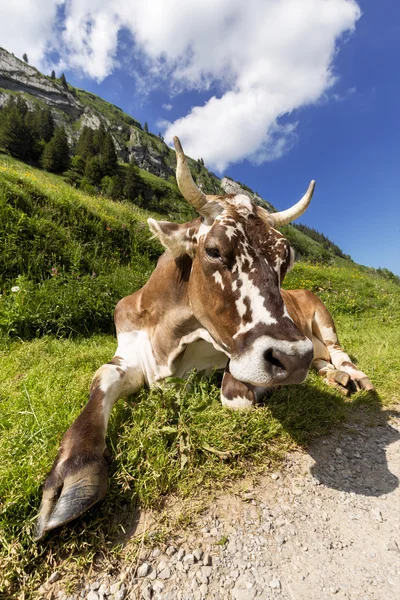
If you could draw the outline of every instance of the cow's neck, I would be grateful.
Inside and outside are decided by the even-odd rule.
[[[228,359],[194,315],[189,300],[188,288],[192,262],[188,254],[175,259],[167,251],[160,259],[156,269],[142,290],[140,303],[142,318],[145,323],[158,371],[156,379],[171,375],[183,376],[190,370],[196,366],[199,370],[215,367],[222,368]],[[196,343],[196,359],[191,366],[191,355],[194,349],[188,349]],[[200,354],[203,358],[203,364],[199,364]]]

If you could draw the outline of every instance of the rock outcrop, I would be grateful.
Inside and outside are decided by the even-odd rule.
[[[57,80],[45,76],[34,67],[19,59],[0,47],[0,107],[6,102],[10,94],[21,93],[31,110],[38,103],[48,106],[52,111],[56,123],[63,125],[66,130],[70,143],[74,144],[84,126],[97,130],[102,123],[112,134],[119,159],[125,162],[133,160],[137,166],[165,179],[174,175],[171,158],[172,151],[158,138],[142,130],[140,124],[117,107],[90,93],[75,89],[71,86],[65,87]]]
[[[48,78],[41,74],[36,68],[31,66],[20,60],[0,47],[0,88],[14,92],[19,92],[34,96],[45,103],[52,109],[64,112],[75,120],[80,118],[84,110],[83,106],[73,95],[73,94],[56,81]]]
[[[271,212],[275,212],[276,210],[273,205],[268,202],[264,200],[257,194],[253,192],[248,188],[243,187],[238,183],[227,177],[223,177],[220,182],[220,186],[222,187],[226,194],[242,194],[248,196],[254,203],[259,205]]]

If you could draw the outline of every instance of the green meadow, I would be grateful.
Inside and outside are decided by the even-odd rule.
[[[59,178],[0,154],[0,596],[27,599],[55,568],[69,575],[72,587],[75,577],[100,556],[109,561],[119,560],[125,544],[136,546],[124,536],[124,527],[137,506],[161,511],[170,494],[183,498],[208,496],[215,490],[222,489],[232,480],[274,465],[289,449],[307,444],[345,419],[351,419],[356,408],[371,411],[383,410],[399,400],[400,281],[384,270],[377,271],[325,253],[326,263],[318,261],[318,243],[312,240],[313,254],[298,261],[284,283],[284,288],[307,288],[319,294],[334,316],[342,345],[376,385],[376,393],[360,392],[347,399],[324,383],[312,372],[304,384],[278,389],[265,405],[245,414],[229,412],[220,405],[218,375],[207,381],[196,375],[176,388],[146,390],[118,402],[112,413],[107,440],[113,458],[110,469],[109,490],[106,499],[78,520],[53,532],[37,544],[33,539],[34,523],[41,497],[41,487],[55,457],[62,436],[86,402],[91,379],[97,368],[112,357],[116,346],[113,331],[113,308],[119,299],[142,286],[153,269],[162,247],[150,236],[145,222],[148,216],[168,218],[168,209],[177,220],[184,220],[188,214],[179,202],[157,215],[127,202],[120,203],[83,193],[70,187]],[[173,184],[157,179],[158,194],[174,192]],[[169,529],[167,519],[160,523],[157,540]]]

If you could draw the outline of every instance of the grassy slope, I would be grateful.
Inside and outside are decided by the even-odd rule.
[[[14,597],[29,592],[56,566],[63,571],[89,564],[96,552],[115,553],[115,534],[137,501],[143,506],[156,506],[161,496],[174,490],[183,495],[223,485],[224,480],[245,474],[250,465],[266,465],[293,444],[306,444],[311,437],[328,431],[358,404],[380,406],[399,400],[397,385],[399,375],[397,351],[400,341],[400,297],[398,285],[379,276],[375,272],[342,260],[332,267],[298,262],[284,283],[287,288],[303,287],[318,292],[333,313],[344,346],[377,385],[377,394],[358,393],[349,402],[325,385],[312,373],[302,386],[290,386],[276,392],[266,406],[245,415],[227,412],[220,404],[218,382],[194,379],[191,389],[144,391],[132,399],[120,401],[113,411],[107,441],[113,455],[109,493],[104,502],[76,522],[50,535],[42,544],[32,542],[33,521],[40,502],[41,485],[55,457],[62,434],[84,406],[93,372],[113,355],[115,344],[111,321],[112,308],[118,298],[139,287],[148,276],[160,248],[148,235],[143,225],[148,213],[128,204],[119,204],[85,195],[63,184],[60,179],[9,159],[0,159],[0,226],[7,225],[2,232],[6,245],[1,241],[2,286],[0,302],[0,327],[15,337],[0,337],[0,456],[0,589]],[[205,448],[231,452],[232,459],[223,461]],[[20,292],[10,292],[13,285],[20,286]],[[182,457],[189,462],[182,470]]]

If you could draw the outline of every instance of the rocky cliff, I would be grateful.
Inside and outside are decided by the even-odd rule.
[[[238,182],[236,182],[228,177],[224,176],[219,183],[226,194],[243,194],[249,197],[254,203],[259,205],[265,208],[271,212],[275,212],[276,210],[273,205],[268,202],[264,200],[256,193],[246,186],[244,187]]]
[[[3,91],[14,92],[19,92],[37,99],[43,102],[53,110],[62,112],[74,119],[78,119],[84,111],[82,104],[75,98],[71,92],[55,80],[44,76],[35,68],[20,60],[0,47],[0,88],[2,88],[1,99],[1,105],[6,99],[8,94]]]
[[[34,67],[25,63],[0,47],[0,107],[6,102],[9,95],[18,93],[22,95],[30,108],[37,103],[46,105],[51,109],[56,122],[63,125],[67,132],[70,142],[74,145],[84,125],[96,130],[102,122],[112,134],[119,157],[123,162],[128,162],[133,158],[138,166],[164,179],[174,175],[174,154],[160,138],[144,131],[139,122],[123,112],[119,107],[113,105],[90,93],[68,85],[63,86],[60,80],[51,78],[42,74]]]

